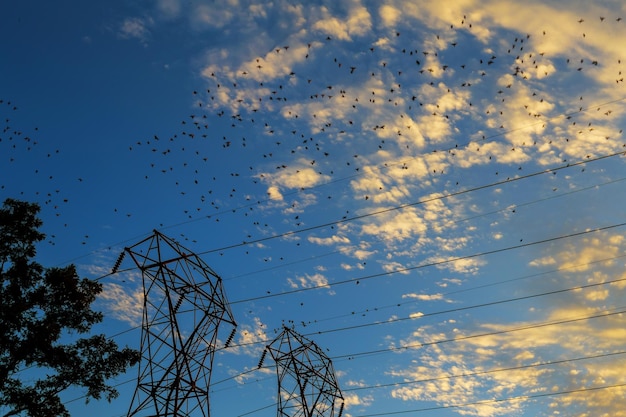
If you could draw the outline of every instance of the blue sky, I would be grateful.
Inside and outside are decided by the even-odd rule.
[[[344,414],[352,417],[400,413],[447,416],[625,416],[624,293],[626,289],[624,223],[624,134],[626,50],[626,7],[619,1],[417,1],[178,1],[47,2],[28,0],[0,6],[0,121],[0,196],[39,202],[47,240],[38,247],[39,262],[47,266],[76,264],[83,276],[102,280],[105,289],[96,306],[107,315],[99,329],[120,343],[138,347],[141,333],[141,277],[128,258],[121,266],[129,272],[108,275],[120,252],[158,230],[195,252],[221,276],[239,329],[232,346],[216,355],[212,376],[211,413],[230,417],[275,415],[276,377],[270,360],[255,372],[262,351],[285,323],[323,347],[331,358],[346,402]],[[65,395],[75,415],[114,417],[127,414],[138,369],[116,379],[122,395],[111,404],[80,399],[81,391]]]

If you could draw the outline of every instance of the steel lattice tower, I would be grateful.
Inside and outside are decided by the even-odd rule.
[[[276,364],[278,381],[278,417],[341,417],[344,405],[344,400],[336,380],[332,363],[326,354],[313,342],[298,334],[292,329],[285,327],[278,337],[265,350],[258,367],[261,367],[265,355],[268,351]]]
[[[112,271],[116,272],[126,252],[142,272],[144,297],[141,345],[141,359],[137,386],[127,416],[158,417],[209,416],[209,389],[213,360],[218,340],[218,329],[223,322],[232,326],[232,330],[223,347],[228,346],[234,336],[236,324],[224,293],[222,280],[209,266],[193,253],[156,230],[153,235],[122,252]]]

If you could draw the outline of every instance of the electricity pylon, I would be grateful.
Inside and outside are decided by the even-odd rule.
[[[218,341],[218,329],[224,322],[232,327],[232,331],[224,344],[225,348],[231,342],[236,330],[236,323],[226,299],[221,278],[204,262],[196,255],[173,240],[155,230],[153,235],[123,251],[111,272],[116,272],[120,265],[124,254],[128,254],[142,273],[144,299],[138,383],[127,416],[164,417],[209,416],[209,389],[213,360]]]
[[[344,405],[344,400],[335,377],[333,366],[329,357],[313,342],[288,327],[284,327],[278,337],[267,346],[259,363],[259,368],[261,367],[265,356],[268,351],[276,364],[278,383],[278,417],[341,417]]]

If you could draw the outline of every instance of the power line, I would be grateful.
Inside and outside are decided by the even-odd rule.
[[[590,288],[602,285],[608,285],[626,280],[626,278],[572,287],[525,296],[495,301],[476,305],[468,306],[422,314],[416,317],[408,317],[380,322],[376,322],[350,326],[342,328],[331,329],[308,333],[307,336],[360,328],[376,325],[408,320],[466,310],[501,304],[550,295]],[[243,344],[231,345],[231,347],[241,347],[264,343],[270,340],[260,340]],[[615,257],[607,258],[584,264],[571,266],[571,268],[579,267],[585,265],[602,262],[622,257],[626,255]],[[231,377],[217,383],[224,382],[253,371],[251,370]],[[136,327],[120,332],[112,337],[120,335],[141,327],[136,325]],[[550,272],[555,272],[561,270],[558,269]],[[263,296],[259,298],[267,298],[267,296]]]
[[[335,362],[346,360],[352,360],[357,357],[361,357],[393,352],[405,351],[410,349],[456,342],[489,336],[493,336],[538,328],[568,324],[582,321],[609,317],[621,314],[626,312],[626,310],[619,310],[615,311],[607,311],[597,314],[581,317],[565,319],[555,321],[543,322],[501,330],[483,333],[480,333],[457,337],[426,342],[413,343],[402,346],[394,347],[393,346],[386,348],[349,354],[337,355],[330,358]],[[257,369],[252,369],[244,372],[218,382],[221,383],[255,371]],[[270,340],[259,341],[253,343],[264,343]],[[237,347],[236,344],[231,347]]]
[[[273,407],[275,407],[278,405],[274,403],[275,404],[270,404],[256,409],[242,414],[240,414],[236,417],[243,417],[257,412],[260,411]]]
[[[626,225],[626,222],[590,229],[584,231],[526,243],[468,255],[454,257],[444,260],[425,263],[410,267],[400,268],[393,270],[365,276],[309,287],[301,288],[274,294],[269,294],[230,302],[230,304],[236,304],[285,295],[313,290],[359,281],[420,269],[428,267],[437,266],[455,262],[498,253],[521,248],[550,242],[616,228]],[[98,281],[115,274],[134,270],[138,267],[131,267],[124,269],[120,269],[92,279]],[[206,251],[199,254],[206,254]],[[269,237],[265,239],[270,239],[274,237]]]
[[[492,336],[527,330],[539,328],[566,324],[593,319],[604,318],[621,314],[626,312],[626,310],[619,310],[617,311],[609,312],[576,318],[566,319],[548,322],[544,322],[508,329],[489,332],[456,337],[454,338],[444,339],[428,342],[411,343],[403,346],[385,348],[349,354],[338,355],[331,358],[334,360],[340,359],[351,360],[356,357],[369,356],[383,353],[409,350],[409,349],[462,341],[488,336]]]
[[[332,329],[318,331],[305,334],[307,336],[336,332],[378,325],[390,324],[397,322],[416,319],[455,312],[462,311],[507,303],[545,296],[591,288],[604,285],[609,285],[621,282],[626,281],[626,277],[613,280],[583,285],[518,297],[451,309],[437,311],[429,313],[423,313],[418,316],[411,316],[382,321],[367,323],[359,325],[355,325]],[[251,369],[240,373],[216,382],[211,385],[217,385],[256,371],[259,369]],[[270,339],[240,344],[231,344],[229,348],[243,347],[266,343],[270,341]],[[570,268],[576,268],[581,266],[610,260],[626,256],[626,255],[616,257],[608,258],[588,263],[571,266]],[[112,339],[130,331],[139,329],[142,326],[137,326],[120,332],[108,337]],[[557,270],[548,272],[556,272]]]
[[[474,305],[454,308],[446,310],[442,310],[430,313],[421,313],[418,315],[398,318],[349,326],[305,334],[307,336],[318,334],[322,334],[368,327],[379,325],[390,324],[410,320],[416,320],[425,317],[429,317],[442,314],[446,314],[484,307],[497,305],[551,295],[560,294],[572,291],[578,291],[584,289],[626,281],[626,277],[615,280],[583,285],[562,289],[524,296],[489,302]]]
[[[419,412],[439,410],[454,408],[459,408],[476,405],[492,404],[495,403],[534,399],[564,395],[577,393],[603,390],[626,387],[626,383],[617,384],[584,388],[554,392],[524,395],[495,399],[483,400],[459,404],[451,404],[407,410],[385,412],[381,413],[376,413],[357,415],[353,417],[377,417],[381,416],[402,414],[414,412]]]
[[[388,276],[393,274],[407,272],[430,267],[443,265],[469,259],[505,252],[530,246],[542,244],[598,232],[626,226],[626,222],[616,224],[590,229],[583,231],[530,242],[481,252],[477,253],[450,258],[443,260],[421,263],[415,266],[407,267],[364,276],[356,278],[352,278],[309,287],[295,289],[274,294],[270,294],[244,299],[234,301],[230,304],[236,304],[281,296],[291,294],[332,287],[350,283],[354,283],[384,276]]]
[[[608,285],[626,280],[626,278],[623,278],[604,282],[589,284],[557,290],[531,295],[502,300],[492,302],[429,313],[425,313],[419,316],[402,318],[380,322],[376,322],[359,325],[349,326],[342,328],[318,331],[307,334],[307,336],[327,333],[377,325],[418,318],[477,308],[533,298],[543,296],[556,294],[590,288],[602,285]],[[437,344],[462,340],[457,338],[429,343],[420,344],[420,345]],[[355,356],[365,354],[380,353],[388,351],[390,349],[383,349],[383,350],[350,355],[344,355],[344,357]],[[233,345],[233,347],[240,347],[263,343],[267,342],[267,340],[263,340],[239,345]],[[549,325],[561,324],[560,323],[547,323],[535,325],[527,328],[541,327]],[[489,335],[500,334],[498,333],[479,334],[463,338],[472,338]],[[593,262],[594,263],[607,261],[618,257],[614,257]],[[525,328],[507,330],[506,332],[524,330]],[[602,317],[603,315],[588,317],[595,318]],[[575,319],[575,321],[583,320],[588,318]],[[395,350],[404,349],[408,347],[402,347]],[[617,314],[618,313],[612,313],[608,315]],[[567,323],[571,321],[566,321],[562,323]],[[578,267],[581,265],[571,266]]]
[[[539,327],[569,323],[570,322],[602,317],[609,315],[623,313],[621,312],[603,314],[581,318],[562,321],[558,322],[542,323],[534,325],[497,332],[473,335],[460,338],[450,339],[418,344],[417,346],[422,346],[434,344],[440,344],[446,342],[452,342],[467,339],[522,330]],[[602,285],[609,284],[626,280],[626,278],[600,283],[590,284],[558,290],[506,300],[502,300],[490,303],[486,303],[479,305],[463,307],[456,309],[425,314],[426,315],[442,314],[451,311],[456,311],[474,308],[478,308],[487,305],[499,304],[504,302],[521,300],[540,296],[559,293]],[[380,353],[387,351],[408,349],[413,346],[404,346],[398,348],[386,349],[377,351],[363,352],[354,354],[335,357],[337,359]],[[248,373],[254,372],[256,369],[253,369],[218,382],[216,384],[222,383]],[[341,330],[344,329],[332,329],[332,330],[317,332],[315,333],[322,333]],[[555,363],[565,362],[565,360],[552,362]],[[125,383],[132,382],[132,380],[124,382]],[[118,333],[120,334],[125,333],[126,331]],[[362,327],[360,326],[352,326],[355,327]],[[75,401],[76,399],[69,401]]]
[[[524,300],[550,295],[558,294],[572,291],[576,291],[626,281],[626,277],[613,280],[600,282],[571,287],[524,296],[517,297],[450,309],[443,310],[427,313],[421,313],[420,315],[397,318],[383,321],[378,321],[357,325],[353,325],[340,328],[322,330],[304,334],[306,336],[310,336],[349,330],[378,325],[390,324],[402,321],[415,320],[426,317],[462,311]],[[230,347],[242,347],[269,342],[269,339],[252,342],[233,345]],[[593,262],[593,263],[602,262],[614,259],[618,257],[614,257]],[[569,268],[575,268],[589,264],[573,265]],[[376,307],[369,310],[376,311]],[[620,257],[625,257],[626,255],[621,255]],[[396,304],[393,306],[398,306],[401,304]],[[557,270],[548,272],[556,272]]]
[[[582,267],[626,257],[626,254],[601,259],[585,263],[577,264],[537,273],[513,278],[495,282],[488,283],[472,287],[442,293],[443,296],[472,291],[489,287],[505,284],[512,282],[541,276],[554,273]],[[331,320],[354,315],[358,313],[377,311],[384,309],[398,307],[402,305],[411,304],[419,302],[421,300],[410,300],[410,301],[369,308],[365,310],[358,311],[335,316],[324,319],[315,320],[315,323]]]
[[[267,268],[260,269],[234,276],[228,277],[223,277],[224,281],[227,281],[247,276],[283,268],[287,266],[309,261],[318,259],[324,257],[342,253],[344,250],[336,250],[317,255],[312,256],[302,259]],[[565,196],[594,189],[603,186],[612,184],[626,180],[626,177],[620,178],[566,192],[548,196],[543,198],[527,202],[514,204],[515,207],[522,207]],[[506,211],[510,208],[504,208],[457,220],[450,220],[446,222],[446,225],[458,223]],[[97,281],[116,274],[109,273],[98,277],[92,279]],[[136,269],[134,266],[129,268],[116,271],[118,272],[127,272]],[[356,247],[356,245],[348,246],[349,247]],[[123,241],[128,242],[129,240]]]
[[[430,202],[441,200],[514,182],[550,173],[556,174],[558,171],[599,161],[626,154],[623,150],[615,153],[607,154],[592,158],[588,156],[587,159],[527,174],[462,190],[446,194],[438,195],[413,202],[399,205],[356,216],[347,217],[330,222],[323,223],[300,229],[287,231],[282,233],[220,247],[197,252],[198,255],[201,255],[223,251],[280,238],[291,236],[305,232],[346,223],[386,213],[420,205]],[[93,279],[100,280],[115,274],[109,273]],[[127,272],[136,268],[119,269],[117,272]]]
[[[365,386],[343,389],[342,392],[348,392],[386,388],[404,385],[410,385],[437,381],[451,379],[472,377],[494,373],[536,368],[540,367],[558,365],[574,362],[612,357],[626,354],[626,350],[607,353],[580,357],[541,362],[540,363],[492,369],[488,370],[471,372],[459,374],[446,375],[435,377],[415,380]],[[277,404],[273,403],[236,416],[239,417],[255,413],[276,405]],[[449,407],[458,407],[471,405],[475,405],[478,403],[465,403],[461,405]],[[390,414],[415,411],[423,411],[420,409],[418,410],[410,410],[399,412],[393,412]],[[372,414],[361,416],[362,417],[386,415],[385,414]],[[512,399],[517,399],[521,397],[509,397]],[[422,410],[425,411],[430,411],[430,407],[429,409]],[[503,401],[506,399],[502,399],[498,401]]]
[[[571,163],[535,172],[528,174],[486,184],[450,193],[435,196],[419,200],[415,202],[403,204],[388,208],[383,209],[360,215],[345,218],[333,221],[307,227],[261,238],[202,251],[197,253],[200,255],[231,249],[252,244],[260,243],[278,238],[282,238],[309,231],[341,224],[399,210],[424,204],[429,202],[441,200],[514,182],[550,173],[556,174],[558,171],[606,159],[617,156],[624,155],[625,151],[613,153],[593,158],[589,157],[585,160]]]
[[[523,207],[566,196],[598,188],[607,185],[609,185],[623,181],[626,181],[626,177],[616,179],[565,192],[547,196],[542,198],[522,203],[513,204],[516,208]],[[320,254],[270,267],[256,270],[238,275],[223,278],[227,281],[243,277],[257,274],[282,268],[292,265],[313,260],[332,255],[342,253],[346,249],[342,249]],[[446,221],[445,226],[459,223],[507,211],[511,208],[509,207],[504,208],[456,220],[450,220]],[[353,248],[358,247],[358,245],[349,245],[342,248]]]
[[[342,390],[346,392],[376,389],[396,386],[416,384],[457,378],[473,377],[487,374],[534,368],[547,366],[558,365],[566,363],[617,356],[626,354],[626,351],[616,351],[618,352],[613,352],[595,355],[565,359],[549,361],[539,363],[492,369],[488,370],[471,372],[459,374],[445,375],[436,377],[382,384],[349,388]]]
[[[564,292],[623,281],[625,279],[618,279],[610,281],[573,287],[521,297],[496,301],[494,302],[428,313],[424,313],[422,317],[435,315],[476,308],[483,306],[499,304],[515,301],[519,299],[527,299],[557,293]],[[605,258],[585,263],[524,276],[511,279],[450,292],[443,294],[447,295],[461,292],[465,292],[519,280],[526,279],[547,274],[594,264],[626,257],[626,254],[612,257]],[[245,301],[251,301],[307,290],[323,288],[335,284],[330,282],[328,285],[321,286],[302,289],[285,293],[281,293],[261,296],[245,300],[236,301],[235,303],[241,303]],[[368,323],[362,325],[350,326],[346,327],[345,330],[353,328],[364,327],[411,319],[409,318],[401,318],[391,321]],[[370,308],[366,311],[375,311],[392,307],[398,307],[403,304],[413,303],[417,301],[410,301],[403,303],[398,303],[391,305]],[[141,326],[135,326],[117,333],[108,338],[114,338],[118,336],[141,328]],[[258,341],[235,345],[231,345],[231,347],[242,347],[266,342],[269,340]],[[307,336],[342,330],[341,328],[320,331],[306,334]],[[354,312],[325,319],[317,320],[315,322],[325,321],[347,316],[353,316]],[[342,283],[369,278],[365,277],[355,278]],[[400,271],[390,271],[379,275],[391,274]],[[598,229],[586,231],[593,232]],[[419,267],[425,267],[429,265],[423,265]],[[534,244],[529,242],[527,245]]]

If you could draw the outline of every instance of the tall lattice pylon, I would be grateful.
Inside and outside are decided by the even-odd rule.
[[[344,400],[335,377],[333,366],[329,357],[313,342],[288,327],[284,327],[278,337],[267,346],[259,363],[261,368],[264,356],[268,352],[276,364],[278,383],[278,417],[341,417],[344,405]]]
[[[141,344],[141,359],[137,386],[127,416],[148,417],[164,417],[209,416],[209,389],[213,359],[218,344],[218,328],[225,323],[233,328],[224,345],[228,346],[234,335],[236,324],[224,293],[221,278],[204,262],[196,255],[173,240],[155,230],[153,235],[125,250],[113,267],[114,273],[120,265],[123,255],[128,253],[142,273],[144,296]]]

